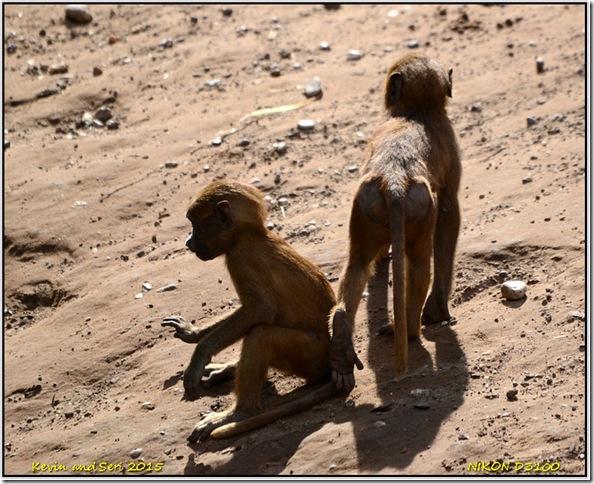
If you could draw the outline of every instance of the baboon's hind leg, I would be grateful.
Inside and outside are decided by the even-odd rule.
[[[414,183],[409,189],[407,194],[406,217],[406,238],[407,274],[406,296],[407,304],[407,327],[409,340],[415,340],[419,338],[421,329],[421,313],[426,300],[431,280],[431,260],[433,252],[433,239],[435,227],[436,205],[428,183],[422,179]]]

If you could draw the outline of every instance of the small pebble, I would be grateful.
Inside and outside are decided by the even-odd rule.
[[[358,167],[356,166],[350,166],[348,169],[349,173],[354,173],[358,171]]]
[[[93,120],[94,118],[92,114],[88,112],[85,112],[82,116],[81,120],[84,125],[89,126],[93,123]]]
[[[322,43],[321,41],[319,48],[324,51],[329,51],[330,49],[330,44],[328,42],[324,41]]]
[[[322,93],[322,88],[321,81],[319,77],[315,77],[310,80],[307,84],[304,89],[304,94],[307,98],[316,97]]]
[[[141,408],[144,410],[154,410],[155,408],[155,404],[151,402],[145,402],[141,404]]]
[[[11,144],[10,140],[4,140],[4,149],[6,149],[10,148]]]
[[[410,39],[407,43],[407,47],[412,49],[420,47],[419,46],[419,41],[416,39]]]
[[[103,70],[98,67],[94,67],[93,70],[93,75],[95,76],[99,76],[103,74]]]
[[[530,116],[532,117],[527,117],[527,126],[529,127],[534,125],[537,124],[538,120],[534,117]]]
[[[527,289],[527,287],[525,283],[521,281],[508,281],[502,284],[501,289],[501,293],[504,298],[508,300],[519,300],[525,297]]]
[[[429,409],[430,407],[429,401],[431,394],[430,390],[419,388],[411,390],[410,394],[413,399],[413,407],[419,409]]]
[[[223,141],[221,137],[217,137],[211,141],[211,145],[215,146],[219,146],[221,145]]]
[[[360,51],[356,50],[350,50],[347,55],[347,60],[352,61],[360,60],[361,59],[363,55]]]
[[[84,24],[89,23],[93,20],[93,16],[86,5],[73,4],[66,6],[65,14],[67,19],[73,22],[78,23],[82,23]]]
[[[94,119],[98,120],[103,123],[105,123],[110,119],[114,116],[113,115],[111,109],[107,107],[100,107],[96,112],[94,116]]]
[[[221,9],[222,15],[226,17],[230,17],[233,13],[233,12],[232,8],[228,7],[224,7]]]
[[[544,61],[541,57],[537,57],[536,60],[536,69],[539,74],[543,72],[544,72]]]
[[[177,287],[175,284],[171,283],[157,290],[157,292],[161,292],[172,291],[177,289]]]
[[[142,448],[137,448],[130,452],[130,454],[129,454],[132,459],[135,459],[139,457],[142,451]]]
[[[63,74],[68,72],[68,65],[64,64],[56,64],[58,65],[53,65],[49,67],[48,72],[51,75],[59,74]]]
[[[277,142],[272,144],[272,146],[277,154],[282,155],[286,154],[287,150],[287,144],[283,142]]]
[[[161,49],[165,49],[173,47],[173,41],[171,38],[167,38],[160,41],[158,47]]]
[[[178,166],[178,162],[172,161],[169,161],[165,162],[165,167],[168,168],[176,168]]]
[[[579,320],[584,321],[586,320],[585,313],[584,313],[580,311],[571,311],[568,313],[568,317],[571,319],[575,319]]]
[[[309,132],[313,131],[315,126],[315,122],[313,120],[303,119],[305,120],[300,120],[298,123],[298,129],[302,131]]]
[[[273,77],[277,77],[281,76],[281,71],[279,66],[275,64],[273,64],[270,68],[270,75]]]
[[[425,410],[430,408],[430,404],[425,400],[419,400],[415,402],[414,401],[413,406],[414,408],[421,409]]]
[[[150,283],[146,282],[147,283],[143,283],[142,288],[146,291],[150,291],[152,289],[152,285]]]
[[[506,392],[506,397],[508,401],[516,401],[517,399],[518,390],[516,389],[511,389]]]
[[[106,124],[106,127],[111,130],[114,130],[119,128],[119,121],[115,120],[117,119],[111,118],[113,119],[108,120]]]
[[[221,83],[220,79],[214,79],[207,81],[204,85],[209,88],[211,88],[219,86]]]
[[[471,112],[482,112],[483,109],[481,101],[476,103],[474,103],[471,107]]]

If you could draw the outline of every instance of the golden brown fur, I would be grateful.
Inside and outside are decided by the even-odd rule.
[[[331,314],[334,332],[345,336],[333,337],[331,348],[333,378],[338,388],[352,389],[354,384],[353,365],[362,366],[356,357],[352,344],[354,318],[365,286],[374,269],[376,260],[392,245],[392,258],[394,305],[395,370],[398,377],[406,371],[408,358],[408,340],[420,336],[421,320],[429,324],[451,319],[447,302],[451,287],[454,254],[460,223],[457,195],[461,173],[461,167],[456,138],[446,111],[447,97],[452,95],[451,70],[447,73],[440,62],[420,54],[409,54],[400,59],[388,70],[384,99],[386,118],[370,143],[370,150],[353,203],[350,224],[350,244],[348,262],[339,286],[338,303]],[[428,300],[427,295],[431,281],[431,259],[434,263],[432,288]]]
[[[163,325],[173,327],[176,331],[175,336],[196,346],[191,362],[184,374],[184,388],[188,397],[193,400],[199,396],[201,383],[208,385],[235,376],[236,404],[232,410],[211,414],[197,424],[190,437],[191,442],[204,439],[214,430],[256,415],[260,407],[260,394],[270,366],[311,382],[318,382],[330,377],[328,313],[335,303],[334,294],[324,274],[313,264],[301,256],[281,238],[267,229],[264,224],[266,210],[261,193],[253,187],[236,182],[223,180],[210,184],[191,202],[186,215],[192,224],[192,234],[185,243],[200,259],[209,260],[225,254],[227,267],[241,302],[240,308],[203,328],[199,328],[177,316],[166,318]],[[241,356],[238,362],[225,365],[210,365],[211,357],[242,338],[243,342]],[[272,420],[264,418],[257,421],[260,426]],[[283,416],[292,413],[297,407],[284,411]],[[219,431],[219,436],[229,436],[229,432]],[[320,395],[326,398],[331,394],[325,390]]]

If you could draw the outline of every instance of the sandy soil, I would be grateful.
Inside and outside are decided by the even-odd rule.
[[[91,24],[65,22],[64,5],[5,5],[4,14],[4,471],[5,475],[139,475],[484,475],[496,472],[514,475],[583,475],[590,469],[586,445],[585,218],[585,5],[457,6],[345,5],[334,11],[319,5],[234,6],[224,14],[219,5],[135,6],[91,5]],[[458,324],[427,328],[411,351],[410,376],[398,383],[393,380],[391,336],[379,335],[379,327],[390,319],[389,266],[380,265],[357,316],[356,348],[366,368],[356,373],[357,386],[346,400],[332,399],[300,414],[233,439],[189,445],[186,439],[201,413],[229,407],[234,400],[231,383],[207,390],[197,402],[184,401],[181,376],[192,350],[159,325],[163,317],[175,312],[191,318],[209,318],[239,306],[222,259],[202,264],[185,249],[187,202],[207,183],[225,176],[257,185],[273,200],[288,197],[284,213],[271,203],[269,219],[296,250],[320,266],[336,288],[346,256],[350,205],[369,140],[381,116],[382,84],[387,68],[412,48],[436,56],[454,69],[454,93],[449,109],[463,154],[464,172],[460,195],[464,220],[458,246],[452,306]],[[239,121],[254,110],[304,102],[303,87],[315,76],[321,79],[324,97],[296,110]],[[273,405],[302,382],[272,372],[263,405]],[[526,299],[507,303],[499,294],[502,281],[519,278],[529,285]],[[109,107],[114,118],[108,130],[92,120],[100,107]],[[296,130],[301,118],[316,122],[312,134]],[[415,408],[415,389],[428,393],[425,408]],[[218,362],[235,358],[240,348],[235,346],[218,355]],[[364,54],[359,60],[346,60],[352,48]],[[536,57],[544,60],[544,71],[537,74]],[[515,388],[517,401],[505,396]],[[171,283],[176,290],[158,292]]]

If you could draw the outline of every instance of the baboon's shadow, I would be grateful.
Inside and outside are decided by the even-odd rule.
[[[363,473],[374,473],[386,467],[406,468],[420,452],[426,452],[438,433],[442,423],[452,412],[462,404],[468,381],[468,371],[465,356],[460,346],[454,329],[450,326],[435,325],[426,328],[420,341],[409,343],[409,374],[399,382],[393,380],[394,355],[393,335],[379,335],[381,326],[390,322],[392,311],[389,293],[390,261],[382,261],[378,266],[375,274],[368,284],[369,297],[367,303],[369,340],[368,355],[368,364],[375,373],[377,389],[382,408],[389,408],[376,418],[386,424],[370,432],[369,425],[359,428],[357,424],[367,419],[354,420],[354,432],[358,448],[359,470]],[[410,392],[416,389],[422,389],[428,393],[426,405],[414,406],[419,401]],[[435,361],[426,347],[431,343],[435,343]],[[361,412],[373,410],[361,408]],[[366,329],[358,328],[360,332]]]

